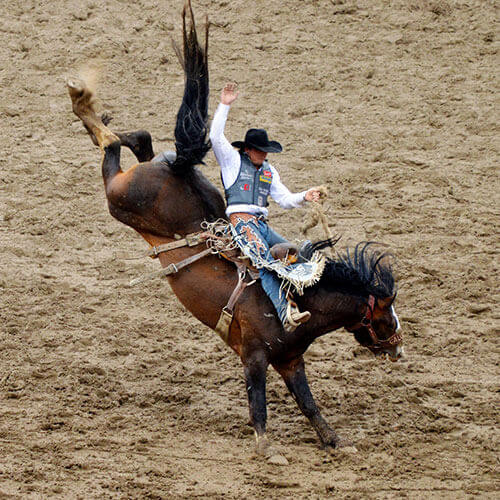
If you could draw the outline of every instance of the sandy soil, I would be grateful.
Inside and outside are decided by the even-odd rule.
[[[276,373],[269,373],[269,433],[290,463],[282,467],[254,458],[241,365],[215,334],[190,317],[163,281],[130,288],[127,282],[158,265],[145,259],[125,260],[119,254],[137,256],[146,243],[108,214],[100,176],[100,155],[71,111],[63,80],[92,58],[99,58],[103,69],[99,95],[117,130],[145,128],[152,132],[156,151],[172,147],[173,122],[182,95],[183,77],[169,41],[180,38],[181,1],[125,0],[4,0],[0,25],[0,108],[2,153],[0,163],[0,498],[188,498],[192,497],[261,498],[499,498],[499,392],[498,236],[499,196],[498,167],[498,12],[491,0],[444,0],[198,1],[194,5],[199,20],[206,11],[214,24],[210,37],[211,113],[225,80],[237,80],[243,93],[230,115],[227,137],[240,140],[249,126],[262,126],[285,145],[285,153],[271,158],[292,190],[323,183],[330,188],[329,215],[333,231],[343,234],[343,246],[368,238],[387,243],[397,256],[399,291],[396,307],[404,329],[408,362],[393,364],[377,362],[342,330],[318,340],[306,354],[312,388],[325,417],[340,433],[354,440],[359,453],[326,455]],[[307,210],[287,212],[272,206],[272,225],[291,238],[301,238],[299,228]],[[205,171],[214,182],[220,181],[212,152]],[[133,164],[132,155],[123,153],[123,165]]]

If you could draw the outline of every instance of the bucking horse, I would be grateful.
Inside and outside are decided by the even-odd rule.
[[[206,25],[204,47],[198,40],[192,9],[189,0],[183,10],[183,47],[175,49],[185,72],[185,88],[175,127],[175,160],[155,161],[150,134],[144,131],[128,133],[113,133],[107,125],[109,120],[98,115],[95,109],[95,95],[83,80],[71,79],[67,81],[73,111],[80,119],[93,141],[102,151],[102,174],[110,214],[121,222],[135,229],[152,248],[169,247],[168,251],[159,252],[158,259],[163,268],[175,268],[166,277],[173,291],[183,305],[200,321],[214,330],[239,280],[235,263],[208,252],[201,258],[195,259],[206,246],[205,242],[196,240],[183,246],[176,242],[198,232],[203,222],[224,219],[225,203],[218,189],[207,180],[198,167],[211,147],[208,140],[208,99],[209,93],[207,53],[208,21]],[[357,342],[377,355],[388,355],[392,361],[402,356],[402,339],[399,322],[393,305],[396,295],[395,279],[387,255],[368,243],[362,243],[334,258],[328,258],[321,279],[296,299],[297,306],[312,313],[311,320],[290,333],[284,331],[271,302],[258,283],[244,289],[237,299],[225,342],[240,358],[243,365],[251,422],[255,432],[257,453],[268,454],[269,442],[266,436],[266,373],[270,364],[280,374],[303,414],[309,419],[319,438],[322,447],[332,449],[342,445],[342,440],[323,418],[312,396],[306,376],[303,355],[314,340],[323,335],[343,327],[354,336]],[[139,163],[123,171],[120,164],[121,146],[131,148]],[[189,271],[174,267],[179,261],[189,262]]]

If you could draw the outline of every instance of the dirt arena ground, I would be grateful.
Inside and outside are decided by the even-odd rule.
[[[146,243],[108,214],[100,174],[100,155],[73,114],[63,80],[93,59],[102,67],[99,94],[103,107],[114,116],[113,127],[119,130],[146,128],[153,134],[155,151],[172,148],[173,125],[183,89],[183,76],[169,41],[180,38],[181,0],[4,0],[0,25],[0,117],[1,121],[0,198],[0,498],[499,498],[499,331],[498,294],[499,151],[498,8],[493,0],[373,0],[195,1],[194,8],[200,22],[206,12],[213,23],[210,40],[211,114],[226,80],[238,81],[242,94],[231,112],[226,135],[239,140],[250,126],[263,126],[286,147],[271,159],[292,191],[320,183],[330,187],[329,216],[333,232],[343,235],[340,247],[368,239],[387,243],[397,256],[399,290],[396,307],[403,326],[408,361],[394,364],[376,361],[342,329],[318,340],[305,355],[312,389],[327,421],[357,444],[358,453],[326,454],[275,372],[269,372],[269,434],[290,463],[282,467],[254,457],[241,364],[214,333],[193,319],[180,305],[164,281],[129,288],[129,280],[158,267],[147,259],[125,260],[119,254],[138,256]],[[287,212],[271,206],[273,226],[293,239],[299,239],[306,208]],[[204,172],[219,184],[215,159],[210,152]],[[134,163],[131,154],[123,153],[123,166]]]

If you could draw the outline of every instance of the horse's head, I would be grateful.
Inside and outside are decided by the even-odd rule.
[[[388,354],[390,361],[396,361],[404,355],[402,344],[403,340],[400,331],[400,324],[393,305],[393,303],[396,295],[382,299],[370,295],[362,319],[356,324],[347,328],[355,337],[358,342],[369,349],[376,355]]]

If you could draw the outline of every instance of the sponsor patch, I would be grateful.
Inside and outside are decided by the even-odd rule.
[[[260,178],[259,176],[260,181],[268,183],[272,183],[272,179],[270,178],[265,177],[261,175]]]
[[[268,170],[264,170],[263,173],[264,176],[267,177],[272,177],[272,172]]]
[[[249,184],[244,184],[243,189],[245,191],[249,191],[250,189],[250,188]]]

